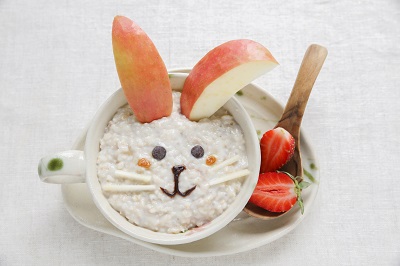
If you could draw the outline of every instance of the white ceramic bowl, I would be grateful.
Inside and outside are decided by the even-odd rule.
[[[244,134],[250,174],[245,180],[239,193],[232,204],[219,216],[209,223],[200,227],[189,230],[183,233],[176,234],[172,234],[156,232],[137,226],[129,222],[115,210],[111,206],[103,194],[97,175],[97,167],[96,163],[99,151],[99,143],[104,134],[104,130],[108,123],[119,108],[126,104],[127,102],[122,89],[119,89],[102,105],[91,122],[86,137],[86,142],[83,156],[77,150],[77,155],[72,156],[85,166],[83,170],[72,169],[78,164],[70,163],[66,163],[65,167],[59,173],[47,171],[45,166],[51,158],[63,158],[63,153],[46,157],[42,159],[39,166],[42,180],[47,182],[58,183],[68,183],[68,171],[81,172],[83,180],[82,181],[87,183],[94,202],[103,215],[108,220],[117,228],[127,234],[140,240],[156,244],[173,245],[189,243],[206,237],[220,230],[230,222],[241,212],[248,201],[257,183],[260,164],[260,157],[259,141],[253,124],[248,114],[239,102],[233,96],[224,106],[233,116],[242,129]],[[181,91],[187,74],[182,73],[175,73],[170,75],[172,90]],[[70,184],[77,181],[76,175],[71,175]],[[57,174],[63,178],[57,179]]]

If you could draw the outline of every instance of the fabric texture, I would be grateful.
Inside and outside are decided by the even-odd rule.
[[[376,1],[324,1],[320,0],[290,1],[249,0],[245,1],[170,1],[99,1],[0,0],[0,117],[2,126],[0,141],[2,149],[0,157],[0,265],[246,265],[400,265],[400,190],[399,181],[400,137],[400,4],[398,0]],[[268,47],[281,66],[254,81],[284,104],[288,98],[304,53],[309,44],[316,43],[326,46],[329,54],[309,100],[302,126],[309,136],[318,159],[321,179],[318,195],[312,211],[295,230],[274,242],[250,251],[221,257],[187,258],[163,254],[115,237],[88,229],[75,221],[66,210],[59,186],[41,183],[37,175],[37,163],[42,156],[55,152],[69,149],[101,104],[120,86],[114,63],[111,42],[111,28],[113,17],[118,14],[130,17],[146,31],[156,45],[168,68],[192,67],[210,49],[228,40],[244,38],[255,40]]]

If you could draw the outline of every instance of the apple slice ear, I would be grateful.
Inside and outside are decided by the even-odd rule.
[[[117,70],[122,88],[129,104],[133,111],[138,121],[143,123],[152,121],[170,115],[172,111],[172,91],[166,67],[154,44],[144,31],[130,19],[122,16],[116,16],[113,21],[112,34],[112,42],[115,61]]]
[[[198,120],[212,115],[230,99],[235,93],[255,79],[276,67],[278,64],[267,48],[258,43],[251,40],[241,39],[227,42],[215,48],[209,52],[197,63],[189,74],[184,85],[181,97],[181,113],[191,120]]]

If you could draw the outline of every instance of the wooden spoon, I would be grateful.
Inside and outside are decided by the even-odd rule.
[[[292,159],[283,167],[279,170],[285,171],[295,176],[303,177],[303,172],[300,149],[300,127],[305,109],[313,86],[327,56],[327,49],[319,45],[313,44],[308,47],[302,62],[292,91],[280,120],[275,127],[281,127],[287,130],[295,139],[295,150]],[[286,213],[276,213],[267,211],[249,202],[244,209],[245,212],[254,217],[266,220],[276,218]]]

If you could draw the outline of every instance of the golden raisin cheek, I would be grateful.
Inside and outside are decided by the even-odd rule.
[[[151,167],[151,163],[148,159],[144,158],[140,158],[138,161],[137,165],[144,168],[149,169]]]
[[[215,164],[217,160],[217,159],[215,155],[209,155],[206,159],[206,165],[211,166]]]

